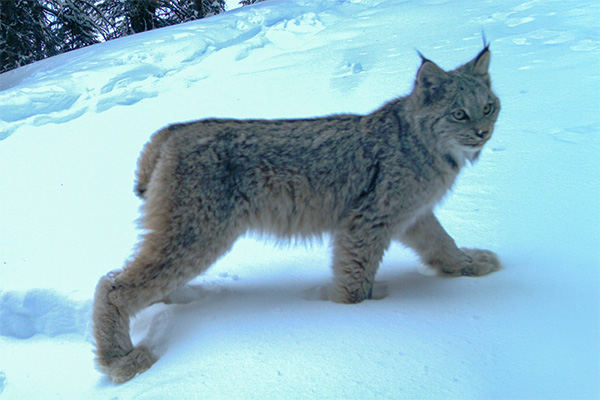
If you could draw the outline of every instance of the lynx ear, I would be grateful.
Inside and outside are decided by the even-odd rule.
[[[489,45],[486,45],[482,51],[476,56],[474,60],[469,63],[472,67],[472,71],[476,74],[482,75],[486,75],[488,72],[491,57],[491,53],[489,49]]]
[[[432,97],[435,97],[435,94],[447,79],[447,73],[431,61],[425,58],[421,55],[422,59],[422,63],[417,73],[416,84],[416,89],[421,98],[423,98],[425,103],[431,102]]]

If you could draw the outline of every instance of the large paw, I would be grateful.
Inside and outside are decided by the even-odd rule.
[[[499,270],[501,267],[498,257],[494,252],[488,250],[461,248],[460,250],[464,253],[465,257],[455,265],[449,265],[440,267],[439,270],[443,275],[460,276],[482,276]]]
[[[328,295],[329,298],[332,302],[346,304],[356,304],[361,302],[372,298],[372,289],[371,285],[366,288],[349,288],[338,285],[333,287],[332,287]]]
[[[138,374],[142,373],[150,368],[158,359],[151,353],[149,349],[144,346],[141,346],[136,348],[126,355],[112,362],[106,371],[114,383],[120,384],[130,380]]]

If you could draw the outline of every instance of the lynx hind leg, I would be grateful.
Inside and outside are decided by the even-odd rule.
[[[131,340],[129,328],[130,317],[145,308],[168,297],[173,292],[204,271],[222,255],[229,250],[235,239],[235,235],[216,236],[214,240],[206,238],[191,245],[186,234],[187,230],[183,230],[181,234],[174,236],[174,243],[171,242],[160,251],[145,252],[147,243],[143,242],[140,250],[133,261],[129,262],[122,271],[110,273],[101,279],[97,287],[94,302],[92,319],[96,350],[96,362],[100,371],[106,373],[116,383],[122,383],[149,369],[157,359],[148,348],[142,346],[134,347]]]
[[[156,359],[148,349],[144,347],[134,348],[129,333],[129,314],[126,310],[126,304],[121,304],[118,288],[120,284],[118,280],[119,272],[111,272],[100,279],[96,289],[92,316],[93,324],[93,331],[96,348],[96,363],[100,371],[107,374],[116,383],[122,383],[131,379],[137,374],[149,369]]]
[[[491,251],[482,249],[478,249],[460,248],[460,250],[466,255],[459,263],[452,265],[439,266],[438,270],[442,275],[457,276],[483,276],[499,270],[502,268],[497,254]]]
[[[156,358],[147,347],[134,347],[130,338],[129,323],[130,317],[152,304],[160,301],[205,270],[221,256],[229,250],[238,235],[236,231],[229,228],[231,219],[215,220],[210,213],[196,210],[202,216],[198,218],[186,214],[183,218],[171,219],[170,224],[163,229],[149,232],[145,235],[133,260],[128,263],[122,271],[110,273],[101,279],[97,287],[94,302],[92,319],[96,350],[96,362],[100,370],[108,375],[116,383],[121,383],[131,379],[151,367]],[[203,220],[202,227],[198,226],[197,220]]]

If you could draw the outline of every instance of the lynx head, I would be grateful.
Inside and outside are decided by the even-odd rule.
[[[442,149],[463,160],[475,161],[478,157],[482,147],[490,138],[500,109],[500,102],[491,89],[491,82],[488,70],[491,54],[488,45],[471,61],[451,71],[444,71],[433,62],[423,57],[422,63],[418,71],[412,95],[417,116],[420,124],[426,124],[426,129],[431,129],[437,143]]]

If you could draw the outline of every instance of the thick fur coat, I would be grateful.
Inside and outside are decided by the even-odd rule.
[[[147,369],[157,360],[146,347],[134,347],[129,336],[129,317],[151,304],[161,300],[204,271],[229,250],[237,238],[250,230],[271,233],[283,238],[312,236],[327,232],[332,237],[334,281],[330,293],[331,300],[344,303],[356,303],[370,298],[377,268],[392,240],[397,240],[414,249],[425,263],[442,274],[480,276],[500,268],[497,256],[488,250],[458,248],[433,214],[434,207],[449,191],[465,163],[475,161],[491,135],[501,104],[492,91],[489,74],[490,51],[486,46],[472,61],[452,71],[444,71],[431,61],[424,58],[409,96],[394,99],[368,115],[338,115],[318,118],[286,120],[242,120],[210,119],[170,126],[156,133],[144,148],[139,161],[135,191],[144,201],[141,224],[145,232],[133,257],[122,270],[111,272],[100,280],[95,295],[93,321],[98,366],[116,382],[124,382]]]

